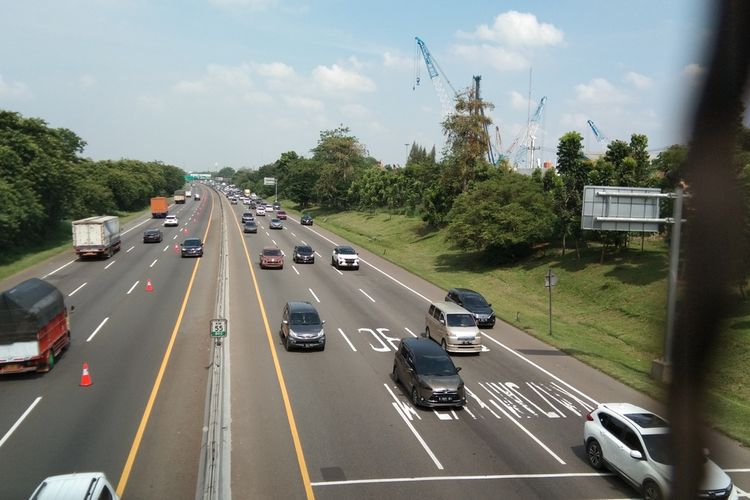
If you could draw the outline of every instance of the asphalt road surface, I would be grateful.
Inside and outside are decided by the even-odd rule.
[[[50,374],[20,375],[0,378],[0,498],[26,498],[40,480],[51,474],[103,470],[125,498],[195,498],[210,356],[209,324],[215,305],[222,209],[228,220],[229,324],[231,367],[231,491],[233,498],[534,498],[545,499],[630,498],[639,496],[619,478],[589,468],[582,449],[583,418],[598,402],[628,401],[665,413],[657,403],[502,322],[482,333],[485,350],[478,356],[452,356],[467,386],[468,405],[462,410],[418,410],[391,376],[397,339],[422,333],[429,301],[443,300],[446,292],[359,248],[360,270],[336,270],[330,263],[332,247],[346,241],[316,226],[300,226],[295,218],[285,221],[283,230],[267,229],[272,214],[259,218],[258,234],[244,234],[239,220],[244,206],[229,204],[225,197],[201,185],[202,199],[170,208],[180,219],[180,228],[165,228],[162,244],[142,244],[142,230],[162,223],[145,216],[127,226],[122,251],[109,260],[79,262],[67,253],[2,283],[3,290],[30,276],[44,277],[64,291],[67,304],[77,307],[71,317],[73,344]],[[290,300],[310,300],[326,322],[327,349],[321,352],[286,352],[278,335],[283,305]],[[731,475],[743,494],[750,489],[750,453],[733,442],[715,435],[711,457]],[[276,244],[286,255],[283,270],[260,270],[257,260],[261,247]],[[205,257],[182,260],[174,245],[188,235],[205,238]],[[294,264],[290,258],[294,244],[309,243],[317,252],[315,264]],[[89,362],[94,386],[78,387],[82,362]]]

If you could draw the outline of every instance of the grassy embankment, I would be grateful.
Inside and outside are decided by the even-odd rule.
[[[480,255],[454,250],[444,239],[444,232],[427,230],[418,218],[378,213],[370,214],[357,212],[323,213],[312,210],[316,223],[369,250],[382,256],[444,289],[461,286],[480,291],[493,305],[498,317],[654,398],[664,400],[665,390],[650,378],[651,361],[661,356],[665,317],[668,262],[668,247],[661,239],[646,239],[643,253],[640,248],[640,238],[634,239],[630,249],[607,257],[604,264],[600,264],[600,248],[583,250],[580,260],[572,250],[562,256],[559,249],[552,249],[516,264],[504,266],[490,263]],[[750,388],[748,384],[747,367],[750,351],[750,304],[746,300],[729,321],[721,343],[723,347],[717,357],[720,361],[713,370],[714,380],[710,416],[712,425],[745,444],[750,446]],[[552,335],[549,334],[549,294],[544,286],[544,277],[550,267],[558,277],[560,282],[553,290],[553,314]]]

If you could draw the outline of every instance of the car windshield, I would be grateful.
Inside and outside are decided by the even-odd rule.
[[[252,217],[252,213],[248,212],[247,212],[242,215],[245,217]]]
[[[246,228],[247,227],[255,227],[256,225],[257,224],[253,221],[249,221],[245,223]]]
[[[421,375],[435,376],[438,375],[447,376],[456,375],[456,370],[451,360],[445,355],[441,353],[441,354],[417,356],[416,363],[417,372]]]
[[[200,240],[194,239],[188,239],[183,242],[183,246],[186,247],[199,247],[201,243],[200,244]]]
[[[281,256],[282,254],[280,250],[278,249],[264,249],[263,251],[263,255],[268,256]]]
[[[343,254],[354,254],[356,253],[353,248],[349,247],[339,247],[338,252],[338,253]]]
[[[653,460],[660,463],[670,465],[673,463],[669,445],[669,433],[665,432],[663,433],[646,435],[642,435],[648,454],[651,458]]]
[[[453,327],[468,327],[475,326],[475,321],[474,317],[470,314],[460,313],[462,314],[447,314],[447,325]]]
[[[148,235],[154,235],[158,234],[158,230],[151,229],[144,232]]]
[[[302,312],[292,313],[289,320],[290,324],[295,325],[313,325],[320,324],[320,319],[317,313],[312,311],[310,312]]]
[[[479,295],[470,294],[464,296],[463,299],[464,304],[471,307],[487,307],[487,302],[483,297]]]
[[[313,218],[309,215],[306,214],[301,217],[304,219],[309,219]]]
[[[270,221],[273,223],[280,223],[280,220],[275,218]]]
[[[312,248],[308,246],[299,246],[301,247],[297,247],[297,252],[300,254],[312,254],[313,252]]]

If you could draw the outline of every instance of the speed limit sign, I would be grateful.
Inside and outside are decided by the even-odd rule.
[[[210,337],[227,337],[227,319],[212,319],[210,322]]]

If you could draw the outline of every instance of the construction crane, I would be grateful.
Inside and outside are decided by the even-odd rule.
[[[507,156],[512,158],[512,163],[517,170],[530,169],[534,167],[533,160],[534,151],[541,149],[535,144],[538,137],[539,127],[542,120],[547,98],[545,95],[540,101],[534,114],[529,121],[527,126],[514,141],[506,153]]]
[[[485,121],[483,125],[487,141],[486,145],[487,147],[487,158],[490,164],[494,166],[495,161],[491,137],[489,130],[489,124]],[[484,111],[484,107],[481,102],[480,89],[481,76],[480,75],[473,76],[474,84],[473,98],[477,100],[479,104],[478,108],[480,113],[483,118],[485,117]]]
[[[426,45],[419,37],[415,37],[416,43],[418,48],[421,52],[430,78],[441,102],[443,116],[450,114],[454,109],[453,100],[458,94],[439,65],[437,61],[433,58]],[[419,67],[415,59],[415,83],[413,89],[420,85],[421,81]],[[453,98],[449,98],[446,90],[442,83],[442,79],[446,82],[453,94]]]
[[[589,119],[587,122],[593,132],[598,143],[607,142],[608,140],[607,136],[601,131],[593,121]]]

